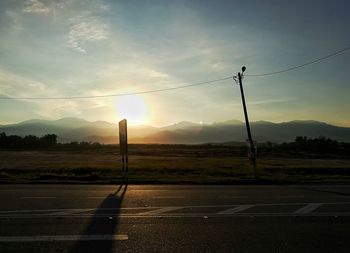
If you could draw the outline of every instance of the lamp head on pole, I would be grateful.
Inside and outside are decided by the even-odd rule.
[[[244,65],[242,68],[242,74],[245,72],[246,68]]]

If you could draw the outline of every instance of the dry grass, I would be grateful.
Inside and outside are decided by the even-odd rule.
[[[202,157],[178,154],[170,156],[129,156],[129,174],[130,182],[139,183],[244,183],[296,183],[319,182],[350,182],[350,160],[302,159],[258,159],[258,172],[260,180],[256,181],[252,180],[251,170],[247,159],[243,157]],[[14,152],[0,151],[0,182],[28,182],[93,183],[112,183],[120,180],[121,159],[118,154],[111,152],[52,152],[18,151]]]

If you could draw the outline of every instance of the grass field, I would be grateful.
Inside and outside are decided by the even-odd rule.
[[[274,158],[259,158],[257,170],[259,177],[258,181],[253,179],[249,163],[245,157],[241,156],[215,155],[211,152],[200,154],[190,149],[184,152],[180,149],[170,152],[159,152],[161,155],[154,155],[148,150],[147,154],[140,152],[134,152],[138,154],[129,156],[129,183],[194,183],[227,184],[234,183],[238,184],[255,183],[330,183],[334,182],[341,183],[350,183],[350,159],[328,159]],[[111,183],[119,182],[121,178],[121,160],[119,154],[110,150],[100,150],[98,151],[81,151],[77,152],[59,151],[0,151],[0,182],[5,183]]]

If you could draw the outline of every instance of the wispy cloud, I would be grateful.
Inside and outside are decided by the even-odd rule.
[[[10,72],[0,68],[0,94],[11,97],[19,97],[36,96],[40,96],[43,94],[51,94],[52,88],[48,88],[47,84],[29,77]]]
[[[58,96],[61,92],[60,90],[55,88],[50,84],[44,82],[30,77],[5,70],[0,67],[0,97],[43,97]],[[67,111],[69,111],[71,116],[80,117],[82,112],[81,108],[92,108],[96,107],[96,101],[89,101],[65,100],[64,103],[57,103],[57,101],[51,100],[47,100],[43,101],[39,100],[6,100],[0,102],[4,103],[21,104],[26,103],[26,107],[22,110],[29,113],[34,117],[49,119],[61,118],[67,115]],[[16,114],[20,114],[23,112],[16,112]]]
[[[251,105],[260,105],[269,104],[282,103],[286,103],[290,102],[295,101],[298,99],[296,98],[291,97],[289,98],[273,99],[262,100],[254,101],[250,102]]]
[[[67,43],[68,47],[75,49],[83,53],[87,52],[85,48],[86,43],[89,42],[99,41],[106,40],[108,37],[109,33],[108,29],[108,25],[104,23],[97,17],[87,17],[85,18],[75,18],[71,19],[73,24],[71,25],[68,37],[68,41]]]
[[[42,2],[38,0],[30,0],[25,2],[25,5],[23,9],[23,12],[29,13],[33,13],[46,14],[50,12],[50,8],[47,6]]]
[[[12,23],[10,27],[12,33],[13,32],[15,34],[19,34],[23,29],[23,28],[22,24],[20,20],[20,16],[16,12],[11,10],[8,10],[4,13],[11,19]]]

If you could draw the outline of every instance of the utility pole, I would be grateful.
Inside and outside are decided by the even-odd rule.
[[[253,175],[255,179],[257,178],[256,171],[256,148],[252,138],[250,127],[247,110],[245,100],[244,92],[242,83],[243,75],[243,74],[246,69],[246,68],[244,65],[242,68],[242,73],[238,72],[238,83],[240,87],[242,101],[244,114],[245,118],[246,127],[248,136],[249,153],[249,157],[252,167],[252,169]],[[235,78],[237,78],[235,75],[234,80],[237,81]]]

